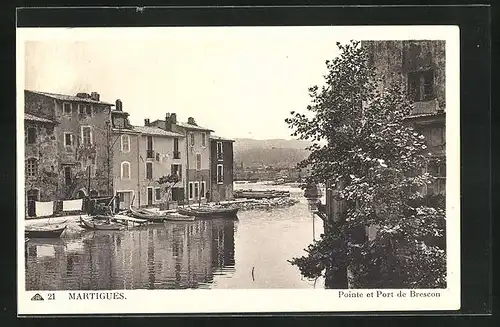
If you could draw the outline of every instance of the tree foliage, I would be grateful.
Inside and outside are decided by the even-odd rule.
[[[422,191],[435,177],[425,171],[430,159],[425,137],[404,120],[412,111],[412,104],[397,84],[381,91],[374,69],[368,63],[367,54],[357,41],[352,41],[345,45],[337,43],[341,55],[325,63],[329,72],[325,76],[325,85],[321,87],[315,86],[310,88],[311,104],[307,108],[307,114],[292,112],[290,117],[285,120],[293,131],[292,136],[312,141],[309,157],[300,163],[299,167],[311,167],[307,183],[324,183],[328,181],[337,186],[342,185],[338,190],[338,198],[346,203],[347,213],[337,228],[326,230],[320,239],[306,249],[308,255],[292,260],[304,276],[314,278],[320,276],[340,262],[347,265],[353,276],[351,282],[354,287],[442,287],[446,286],[444,238],[445,213],[443,205],[430,205]],[[372,240],[354,238],[355,231],[363,230],[368,226],[377,226],[377,237]]]

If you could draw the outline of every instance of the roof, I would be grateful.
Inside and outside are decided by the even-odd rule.
[[[194,130],[206,131],[213,132],[213,130],[211,129],[199,126],[186,123],[182,122],[178,122],[174,125],[184,128]],[[165,123],[165,120],[156,120],[152,122],[152,124],[157,123]]]
[[[24,120],[40,122],[45,123],[50,123],[55,124],[55,122],[51,120],[44,118],[35,116],[31,114],[25,113],[24,116]]]
[[[25,90],[25,91],[30,92],[36,94],[42,95],[56,99],[64,101],[86,102],[89,103],[102,104],[107,105],[114,106],[114,104],[105,102],[103,101],[97,101],[90,98],[83,98],[75,96],[52,93],[36,91],[29,90]]]
[[[181,134],[176,133],[168,131],[166,131],[157,127],[145,126],[133,126],[133,130],[143,134],[171,137],[183,137],[183,135]]]
[[[235,140],[231,139],[218,136],[214,135],[212,135],[211,134],[210,139],[217,140],[226,141],[235,142]]]
[[[207,131],[213,132],[213,130],[211,129],[199,126],[186,123],[182,122],[177,122],[176,125],[180,127],[182,127],[188,129],[194,130]]]
[[[117,110],[111,110],[112,115],[113,114],[117,114],[129,116],[129,113],[123,111]]]

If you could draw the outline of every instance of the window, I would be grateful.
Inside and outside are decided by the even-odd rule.
[[[446,165],[443,159],[438,161],[434,161],[430,162],[427,171],[430,175],[435,177],[436,181],[433,184],[427,185],[427,194],[445,194],[446,190]]]
[[[428,71],[412,72],[408,73],[408,92],[411,100],[416,102],[423,101],[428,101],[434,98],[434,72],[431,70],[426,70]]]
[[[206,147],[206,134],[207,133],[203,132],[201,134],[202,139],[201,137],[201,143],[202,147]]]
[[[222,164],[218,164],[217,167],[217,182],[220,184],[224,183],[223,182],[223,166]]]
[[[194,185],[194,196],[197,200],[199,197],[199,182],[195,182]]]
[[[64,167],[64,172],[65,184],[67,185],[71,184],[72,180],[72,176],[71,167],[67,166]]]
[[[122,135],[121,138],[121,148],[122,152],[130,152],[130,140],[129,135]]]
[[[151,180],[153,177],[153,164],[150,162],[146,162],[146,179]]]
[[[161,199],[161,192],[160,188],[155,188],[155,199],[156,201],[160,201]]]
[[[193,199],[193,182],[189,182],[189,199]]]
[[[78,105],[79,111],[79,113],[83,115],[85,114],[91,116],[92,114],[92,105],[90,104],[80,104]]]
[[[196,156],[196,168],[197,170],[201,170],[201,161],[202,159],[201,154],[197,153]]]
[[[27,160],[26,171],[27,176],[31,177],[35,177],[37,175],[38,169],[38,162],[36,158],[30,158]]]
[[[180,159],[179,144],[179,140],[178,138],[174,138],[173,141],[173,153],[174,159]]]
[[[217,158],[218,160],[222,160],[223,158],[223,146],[222,142],[217,142]]]
[[[205,198],[206,192],[206,183],[207,182],[203,181],[201,183],[201,188],[200,192],[201,194],[201,198]]]
[[[82,138],[82,142],[84,145],[88,145],[92,144],[92,138],[91,127],[89,126],[82,126],[81,128]]]
[[[73,144],[73,135],[70,133],[64,133],[64,142],[65,146],[72,146]]]
[[[27,129],[27,144],[35,144],[36,142],[36,128],[32,127],[31,127]]]
[[[125,161],[121,163],[121,178],[124,179],[129,179],[131,178],[130,169],[130,163]]]
[[[63,113],[67,115],[71,115],[72,113],[72,107],[71,103],[63,103]]]
[[[160,153],[156,153],[155,155],[156,157],[156,161],[160,161]]]
[[[182,178],[182,165],[178,164],[172,164],[171,167],[171,174],[180,176],[178,177],[181,178]]]
[[[195,145],[195,137],[194,133],[190,133],[190,145],[193,146]]]

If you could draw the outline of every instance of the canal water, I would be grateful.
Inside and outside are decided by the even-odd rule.
[[[241,211],[235,220],[217,219],[188,222],[168,222],[120,231],[89,231],[76,238],[63,238],[55,241],[38,239],[29,240],[25,246],[26,290],[101,290],[124,289],[175,289],[198,288],[241,289],[285,288],[323,288],[323,280],[312,281],[302,277],[297,267],[286,261],[306,253],[302,250],[323,232],[321,220],[313,217],[302,189],[286,186],[270,186],[259,184],[235,185],[235,188],[272,189],[290,190],[292,197],[300,201],[292,207]]]

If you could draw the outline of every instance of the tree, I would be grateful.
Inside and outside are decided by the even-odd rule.
[[[326,219],[324,234],[306,249],[307,255],[291,260],[306,277],[315,278],[325,275],[326,287],[335,287],[331,272],[338,272],[345,275],[348,267],[353,277],[349,280],[351,287],[446,287],[445,250],[437,245],[444,237],[445,211],[443,206],[429,204],[421,189],[435,178],[425,171],[429,160],[425,137],[404,120],[412,111],[412,106],[404,92],[394,85],[380,92],[374,69],[368,65],[368,55],[356,40],[344,45],[337,43],[341,55],[326,63],[328,71],[323,87],[314,86],[309,89],[312,103],[307,108],[308,115],[293,112],[285,121],[293,131],[292,136],[312,141],[309,157],[299,163],[299,167],[310,167],[310,172],[305,183],[328,183],[334,187],[337,199],[345,203],[346,211],[337,222]],[[377,237],[371,240],[365,239],[366,226],[377,226]],[[363,238],[358,236],[361,229]]]
[[[169,202],[171,198],[171,193],[172,189],[180,180],[180,179],[179,175],[175,174],[171,174],[163,176],[162,176],[158,179],[158,183],[163,186],[161,189],[164,197],[167,209],[168,209],[169,205]]]

